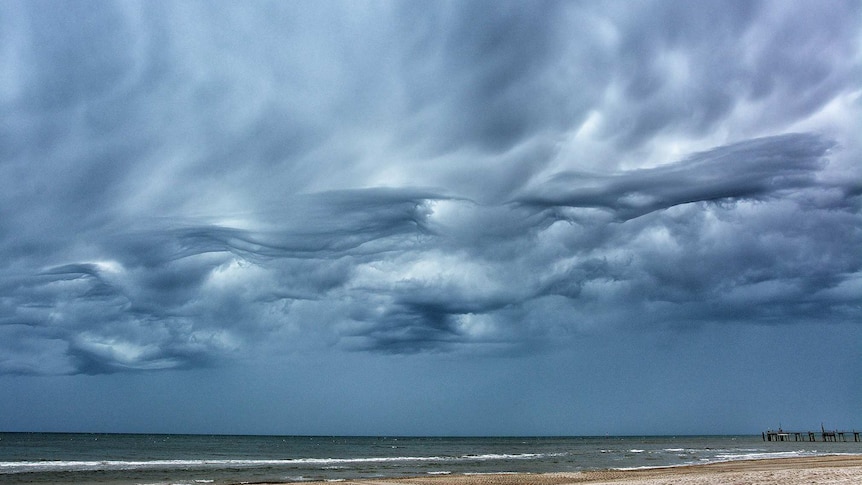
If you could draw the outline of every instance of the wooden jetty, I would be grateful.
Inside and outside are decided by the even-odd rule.
[[[780,428],[776,431],[770,430],[761,433],[764,441],[809,441],[811,442],[818,441],[818,434],[822,442],[844,442],[848,441],[848,437],[852,436],[854,442],[862,442],[862,438],[859,431],[841,431],[837,430],[827,431],[821,424],[821,432],[817,433],[809,431],[804,432],[792,431],[785,431]]]

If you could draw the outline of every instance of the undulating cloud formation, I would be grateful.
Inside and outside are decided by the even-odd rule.
[[[701,2],[68,2],[8,1],[0,4],[0,341],[0,372],[8,374],[94,374],[225,365],[249,351],[280,353],[299,351],[497,356],[542,353],[588,334],[640,331],[674,332],[703,325],[830,325],[862,322],[862,183],[859,135],[862,131],[862,3],[745,1]]]

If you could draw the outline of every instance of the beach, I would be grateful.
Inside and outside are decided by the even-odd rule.
[[[608,484],[657,485],[681,484],[686,485],[742,484],[763,485],[773,484],[796,485],[817,483],[842,484],[862,484],[862,455],[841,455],[735,461],[698,465],[630,470],[606,470],[566,473],[463,475],[396,479],[373,479],[351,480],[338,482],[347,485],[552,485],[585,484],[599,485]],[[314,485],[321,485],[333,482],[314,482]]]

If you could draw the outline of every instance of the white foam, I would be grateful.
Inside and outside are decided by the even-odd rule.
[[[817,455],[816,451],[797,450],[799,451],[775,452],[731,453],[721,453],[716,455],[716,459],[723,461],[752,460],[756,460],[774,458],[789,458],[811,456]]]
[[[463,475],[474,476],[497,475],[515,475],[521,473],[519,472],[467,472]]]
[[[465,455],[460,458],[470,460],[485,460],[508,459],[528,459],[539,458],[547,456],[559,456],[563,454],[548,455],[544,454],[537,454],[526,453],[522,454],[494,454],[472,455]]]
[[[91,471],[112,470],[163,469],[192,468],[216,468],[226,466],[237,467],[316,465],[322,468],[334,468],[339,465],[408,462],[445,462],[462,461],[521,460],[537,459],[549,456],[561,456],[565,454],[543,454],[526,453],[522,454],[499,454],[463,455],[458,457],[430,456],[359,457],[355,458],[309,458],[261,460],[220,459],[206,460],[166,460],[132,461],[111,460],[101,461],[38,461],[0,462],[0,474],[9,474],[31,472]]]

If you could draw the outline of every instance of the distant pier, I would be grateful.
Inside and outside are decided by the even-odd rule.
[[[806,441],[813,442],[817,441],[830,442],[846,442],[852,435],[852,441],[857,442],[862,442],[862,438],[859,431],[843,431],[835,430],[829,431],[822,428],[820,433],[808,431],[803,432],[795,431],[785,431],[779,428],[777,431],[769,430],[762,432],[763,441]]]

